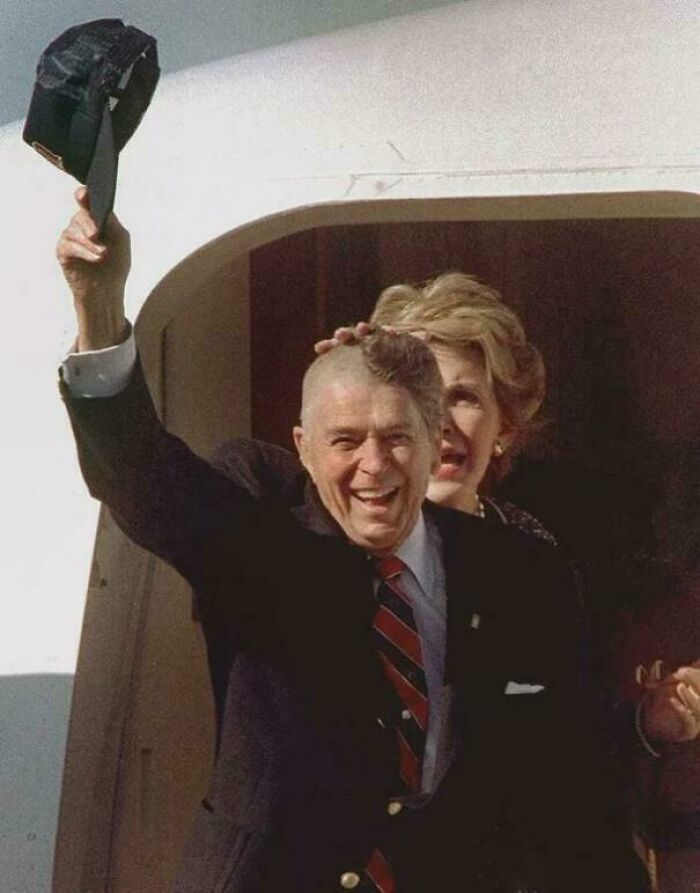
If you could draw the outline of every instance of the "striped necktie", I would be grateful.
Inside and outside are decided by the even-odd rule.
[[[400,576],[406,566],[400,559],[391,556],[377,562],[377,571],[380,581],[377,593],[378,608],[373,623],[373,637],[385,669],[399,700],[396,727],[399,756],[399,773],[407,792],[416,793],[421,791],[422,767],[428,721],[428,697],[422,650],[410,598],[400,582]]]
[[[376,570],[380,581],[377,592],[377,609],[373,623],[373,638],[387,675],[397,696],[397,705],[395,726],[398,750],[400,779],[404,787],[403,793],[416,793],[421,791],[422,767],[428,719],[427,687],[421,646],[410,598],[400,583],[400,576],[407,566],[399,559],[392,556],[377,561]],[[397,888],[391,867],[380,849],[374,849],[366,870],[369,881],[379,893],[396,893]]]

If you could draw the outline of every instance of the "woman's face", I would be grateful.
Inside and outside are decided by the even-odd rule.
[[[443,420],[440,465],[436,474],[431,477],[427,495],[432,501],[465,511],[473,512],[476,506],[478,489],[494,453],[494,445],[497,438],[505,448],[508,441],[492,386],[489,382],[483,361],[476,351],[472,353],[438,343],[430,343],[443,378],[445,398],[445,414]]]

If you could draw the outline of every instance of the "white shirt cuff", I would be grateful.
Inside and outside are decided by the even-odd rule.
[[[61,376],[71,396],[76,398],[105,397],[114,396],[124,390],[130,380],[136,361],[136,347],[133,333],[130,329],[128,338],[119,344],[105,349],[67,354],[61,366]]]

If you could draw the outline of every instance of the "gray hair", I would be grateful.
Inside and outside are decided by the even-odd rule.
[[[379,330],[353,343],[338,345],[315,359],[305,374],[302,387],[302,404],[301,415],[302,425],[308,424],[309,411],[320,380],[331,376],[356,375],[366,373],[370,378],[382,383],[404,388],[412,398],[429,432],[439,431],[442,415],[442,381],[437,363],[430,349],[420,340],[406,333]]]

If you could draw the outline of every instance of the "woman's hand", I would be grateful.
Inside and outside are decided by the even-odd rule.
[[[359,322],[352,327],[341,327],[336,329],[330,338],[321,340],[315,343],[314,350],[316,354],[321,355],[342,344],[353,344],[375,331],[375,328],[366,322]]]

